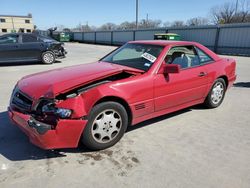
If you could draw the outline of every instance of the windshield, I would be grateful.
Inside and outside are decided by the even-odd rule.
[[[116,50],[107,56],[100,60],[107,62],[126,66],[138,69],[145,71],[148,71],[160,54],[163,49],[163,46],[154,45],[146,44],[133,44],[127,43],[127,44]]]

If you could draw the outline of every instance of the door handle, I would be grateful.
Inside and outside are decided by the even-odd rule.
[[[202,77],[207,75],[207,73],[203,72],[199,72],[201,73],[197,76]]]

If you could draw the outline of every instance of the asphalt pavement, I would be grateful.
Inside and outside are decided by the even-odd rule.
[[[74,43],[67,43],[66,47],[69,53],[66,59],[59,61],[52,65],[45,65],[37,63],[25,63],[0,65],[0,188],[17,187],[21,188],[34,187],[38,188],[77,187],[134,187],[153,188],[164,187],[193,188],[250,188],[250,57],[234,57],[237,61],[237,79],[235,84],[226,94],[225,100],[219,108],[206,110],[201,106],[195,106],[141,123],[129,129],[120,142],[111,148],[97,152],[91,152],[84,148],[70,149],[65,149],[57,151],[44,151],[32,145],[24,134],[8,120],[7,108],[12,90],[18,80],[25,75],[47,70],[79,64],[94,62],[115,48],[110,46],[95,45]]]

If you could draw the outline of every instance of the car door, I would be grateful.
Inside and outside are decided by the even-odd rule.
[[[22,56],[23,59],[32,60],[39,60],[41,55],[41,52],[43,48],[43,42],[39,40],[39,38],[34,34],[23,34],[21,38],[21,42],[20,47],[22,51],[22,54],[19,55]]]
[[[177,46],[170,49],[163,63],[175,64],[179,64],[181,67],[181,71],[178,73],[165,75],[161,74],[156,74],[154,81],[154,91],[155,111],[158,111],[166,109],[171,108],[190,103],[203,99],[207,93],[208,85],[209,80],[207,76],[207,71],[205,66],[200,66],[200,60],[198,54],[193,46]]]
[[[10,35],[5,35],[0,37],[0,62],[8,62],[17,60],[19,58],[18,54],[19,46],[19,35],[15,34],[8,34]]]

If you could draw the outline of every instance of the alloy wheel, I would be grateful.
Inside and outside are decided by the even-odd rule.
[[[212,102],[215,104],[221,103],[219,102],[223,99],[224,91],[224,87],[223,83],[219,82],[217,82],[214,86],[212,90],[211,97]]]
[[[96,142],[101,143],[107,143],[115,139],[116,137],[119,133],[121,129],[122,125],[122,119],[120,114],[116,111],[112,109],[107,109],[109,110],[104,110],[104,111],[98,114],[93,122],[91,131],[92,135]]]
[[[50,64],[51,63],[54,61],[54,57],[53,54],[49,53],[45,53],[47,54],[44,54],[43,59],[46,63]]]

